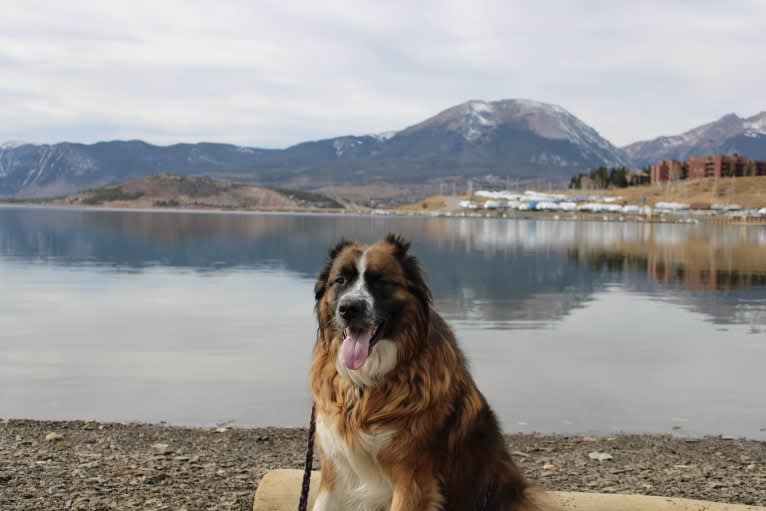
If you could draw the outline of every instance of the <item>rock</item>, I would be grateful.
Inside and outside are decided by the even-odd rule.
[[[172,450],[167,443],[155,443],[151,445],[152,449],[161,454],[167,454],[172,452]]]
[[[595,452],[590,452],[588,455],[590,459],[599,461],[600,462],[609,460],[613,460],[613,456],[609,453],[603,452],[593,451]]]
[[[214,430],[218,433],[223,433],[227,432],[231,430],[231,428],[227,426],[220,426],[222,427],[218,427]]]
[[[514,451],[513,450],[512,455],[515,456],[523,458],[527,458],[531,456],[530,455],[524,452],[520,451]]]
[[[543,465],[543,470],[548,471],[553,471],[557,470],[558,467],[555,465],[551,463],[547,463]]]
[[[62,434],[55,432],[49,432],[45,437],[45,441],[50,442],[56,442],[60,441],[64,439],[64,437]]]
[[[756,468],[756,466],[755,464],[751,464],[747,466],[746,469],[749,472],[755,472]]]

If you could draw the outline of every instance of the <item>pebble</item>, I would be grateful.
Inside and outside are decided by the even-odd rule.
[[[595,452],[590,452],[588,455],[590,459],[599,461],[599,462],[603,461],[612,460],[613,456],[609,453],[603,452],[593,451]]]
[[[151,448],[159,453],[163,454],[167,454],[172,452],[172,451],[167,443],[158,443],[151,444]]]
[[[92,430],[83,428],[84,422],[12,420],[0,427],[0,511],[102,511],[212,510],[231,511],[251,509],[256,484],[267,471],[276,468],[303,468],[307,430],[282,428],[238,428],[224,435],[211,428],[184,428],[162,425],[104,423]],[[517,434],[505,438],[525,476],[551,490],[600,491],[682,497],[765,506],[766,442],[739,439],[734,442],[709,436],[690,443],[683,439],[653,435],[617,435],[609,438],[595,437],[593,443],[580,436]],[[61,449],[62,442],[43,441],[48,432],[62,433],[67,449]],[[589,456],[590,452],[614,455],[613,460],[600,463]]]
[[[50,442],[57,442],[63,440],[64,438],[63,434],[62,434],[55,432],[48,432],[45,437],[45,441]]]

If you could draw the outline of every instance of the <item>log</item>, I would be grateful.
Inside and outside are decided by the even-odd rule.
[[[637,495],[624,495],[572,492],[548,492],[549,501],[545,509],[558,510],[604,511],[766,511],[766,507],[719,503],[688,499]],[[280,469],[268,472],[261,481],[255,495],[253,511],[296,511],[299,498],[303,471]],[[308,511],[310,511],[319,483],[319,472],[313,472]]]

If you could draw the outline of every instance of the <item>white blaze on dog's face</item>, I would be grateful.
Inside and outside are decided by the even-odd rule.
[[[402,339],[417,325],[409,324],[423,320],[430,303],[430,294],[426,287],[416,260],[407,254],[408,244],[396,236],[389,236],[385,240],[366,247],[344,241],[331,252],[331,259],[320,276],[316,290],[320,323],[338,329],[340,340],[337,363],[338,371],[358,385],[370,385],[378,378],[395,367]]]

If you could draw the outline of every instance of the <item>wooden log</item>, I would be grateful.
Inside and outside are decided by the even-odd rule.
[[[615,511],[766,511],[766,507],[760,507],[735,504],[716,503],[697,500],[664,497],[570,492],[548,492],[548,501],[544,510]],[[302,470],[272,470],[264,476],[259,485],[255,495],[253,511],[297,511],[302,478]],[[310,511],[319,483],[319,473],[315,471],[312,475],[312,482],[308,509]]]

